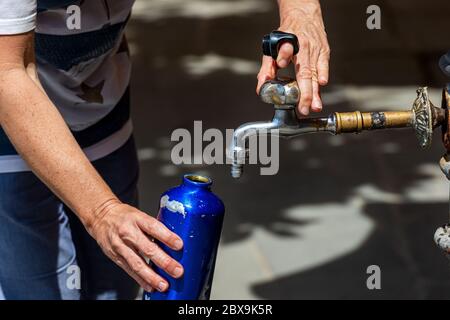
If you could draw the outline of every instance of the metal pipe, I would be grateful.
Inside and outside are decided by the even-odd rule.
[[[278,80],[267,81],[260,90],[261,101],[274,105],[274,115],[271,122],[253,122],[242,125],[235,130],[231,144],[228,149],[227,154],[232,160],[231,174],[235,178],[239,178],[242,174],[248,151],[246,143],[250,137],[257,135],[270,134],[283,138],[292,138],[306,133],[328,132],[332,134],[353,133],[359,133],[366,130],[373,130],[397,128],[413,128],[421,146],[426,148],[431,142],[433,129],[446,122],[446,110],[435,107],[429,100],[427,88],[420,88],[417,92],[417,97],[411,110],[406,111],[366,112],[355,111],[351,112],[335,112],[326,117],[320,117],[298,118],[295,111],[295,107],[299,100],[300,94],[296,80]]]

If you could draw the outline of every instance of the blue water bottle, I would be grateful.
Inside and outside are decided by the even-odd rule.
[[[169,289],[165,292],[144,292],[144,300],[209,300],[214,270],[217,250],[220,238],[224,213],[224,204],[211,190],[212,180],[203,176],[192,174],[184,175],[182,184],[163,193],[161,197],[158,218],[166,227],[182,238],[184,245],[182,250],[178,251],[172,250],[161,242],[157,242],[160,247],[184,267],[184,275],[178,279],[173,278],[156,266],[152,266],[154,270],[169,282]]]

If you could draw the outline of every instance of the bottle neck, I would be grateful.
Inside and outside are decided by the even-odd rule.
[[[209,190],[212,184],[212,180],[210,178],[203,176],[195,174],[188,174],[183,177],[183,185],[191,188],[195,188]]]

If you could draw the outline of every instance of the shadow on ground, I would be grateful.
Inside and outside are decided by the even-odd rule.
[[[253,287],[254,292],[259,296],[270,299],[423,299],[450,299],[450,284],[448,260],[437,250],[433,250],[433,245],[431,237],[435,230],[435,226],[442,223],[442,215],[434,213],[445,212],[448,208],[447,204],[406,205],[388,206],[382,203],[368,205],[365,209],[366,214],[375,222],[376,227],[372,234],[358,250],[340,258],[316,268],[299,273],[282,277],[270,282],[258,284]],[[364,272],[355,272],[355,270],[361,270],[361,266],[369,266],[374,264],[379,265],[381,272],[381,290],[368,290],[366,284],[369,275]]]

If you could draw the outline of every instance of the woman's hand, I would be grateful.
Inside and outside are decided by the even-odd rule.
[[[183,272],[183,267],[154,243],[150,238],[155,238],[175,250],[180,250],[183,246],[182,240],[168,229],[156,219],[135,208],[114,199],[104,204],[95,215],[95,218],[87,228],[90,234],[95,238],[105,254],[124,270],[142,286],[145,290],[150,291],[153,289],[160,291],[166,291],[168,287],[167,281],[155,273],[149,266],[143,258],[147,258],[174,278],[178,278],[182,276]]]
[[[298,108],[299,114],[308,115],[310,109],[315,112],[320,112],[322,109],[322,103],[320,95],[320,86],[324,86],[328,83],[329,75],[329,70],[330,50],[324,25],[319,0],[279,0],[280,14],[280,26],[279,30],[282,31],[295,34],[298,38],[299,42],[299,53],[293,57],[294,48],[291,44],[285,43],[280,47],[277,61],[274,61],[271,57],[263,56],[262,65],[258,75],[257,94],[263,83],[270,79],[274,79],[278,68],[286,68],[291,61],[294,63],[297,82],[298,82],[301,94]]]

